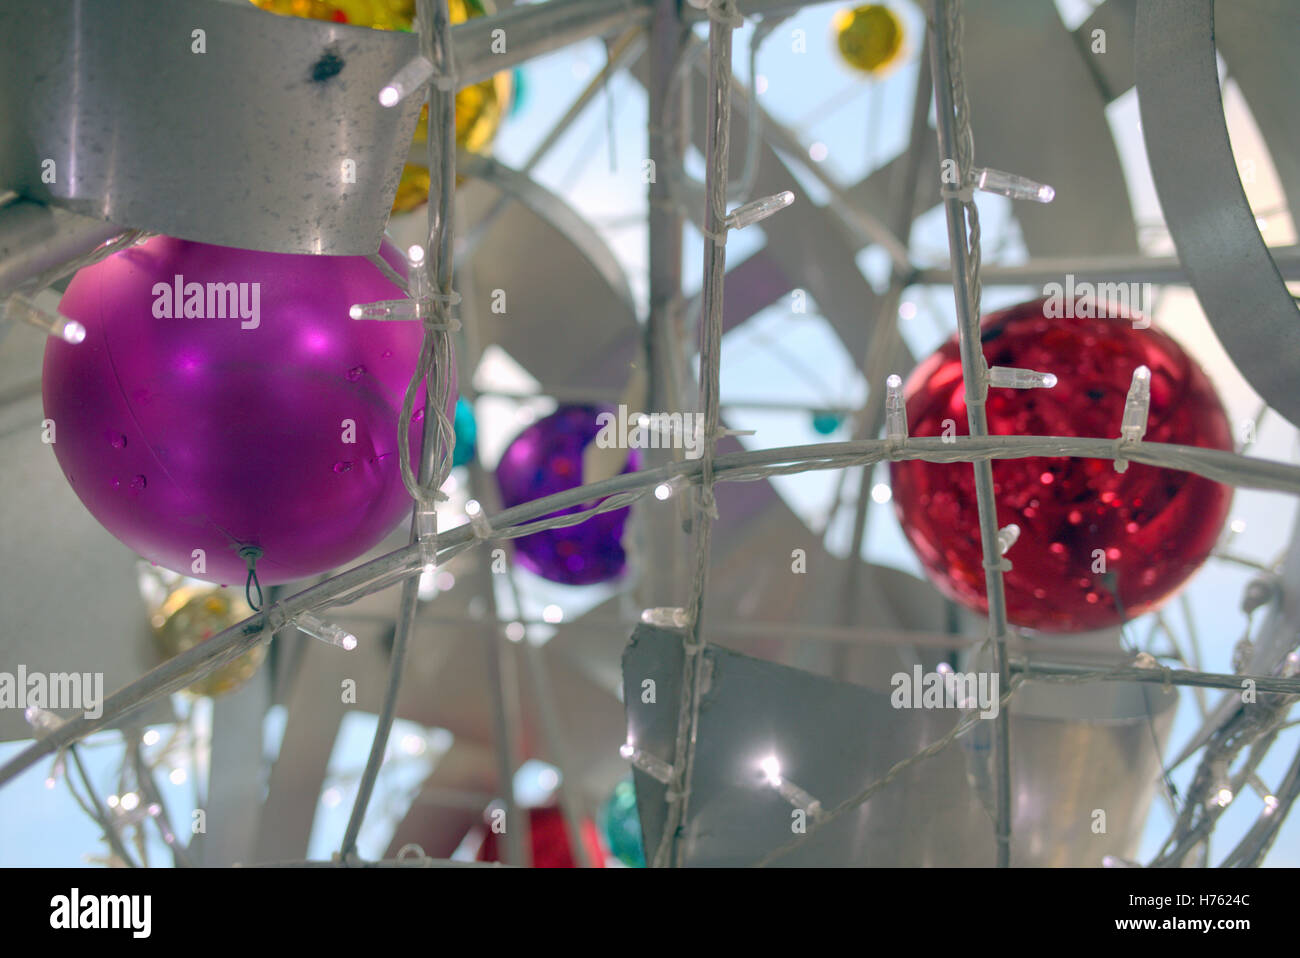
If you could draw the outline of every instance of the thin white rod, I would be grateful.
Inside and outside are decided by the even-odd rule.
[[[791,14],[805,7],[825,3],[827,0],[745,0],[742,11],[745,16],[751,18],[762,15],[777,14]],[[708,15],[705,10],[683,3],[683,18],[689,23],[701,22]]]
[[[608,61],[590,81],[564,114],[551,128],[519,169],[524,173],[530,173],[560,140],[591,101],[606,85],[610,77],[636,59],[645,48],[644,31],[639,27],[630,27],[610,45]],[[472,255],[513,199],[503,194],[496,199],[491,207],[479,218],[464,240],[460,252],[465,257]]]
[[[674,782],[666,794],[670,796],[667,821],[653,864],[660,867],[670,862],[680,867],[685,859],[685,843],[679,840],[681,828],[688,820],[690,791],[699,719],[703,649],[702,628],[714,512],[714,439],[719,427],[720,364],[727,237],[726,219],[732,74],[731,61],[734,4],[728,0],[710,0],[705,201],[704,219],[706,239],[704,251],[699,364],[700,404],[704,420],[703,451],[696,528],[694,581],[688,611],[690,620],[684,662],[674,761]]]
[[[548,755],[559,771],[560,779],[557,789],[561,811],[566,827],[566,835],[573,861],[577,867],[591,867],[582,838],[582,819],[578,795],[577,775],[573,773],[565,737],[540,649],[529,642],[525,633],[522,652],[525,667],[533,684],[535,701],[542,724],[542,736]],[[516,567],[512,561],[507,567],[506,578],[518,620],[522,620],[523,600],[516,573]]]
[[[688,377],[686,365],[684,301],[682,289],[684,211],[672,201],[670,172],[679,168],[686,152],[690,83],[674,83],[675,67],[693,36],[681,21],[679,0],[656,0],[649,36],[647,138],[654,169],[665,172],[648,183],[647,208],[649,283],[649,311],[643,337],[646,378],[646,401],[648,410],[669,411],[683,409],[686,399],[681,385]],[[686,557],[678,545],[680,521],[662,522],[662,513],[641,508],[635,512],[635,530],[640,541],[636,598],[642,608],[679,605],[687,585]],[[651,467],[669,462],[679,453],[666,449],[643,452],[642,466]],[[677,520],[684,515],[680,498],[672,507]]]
[[[884,249],[890,258],[894,269],[907,274],[913,269],[905,241],[874,215],[858,207],[822,165],[807,158],[807,149],[795,134],[760,106],[759,113],[766,136],[774,146],[800,161],[801,165],[829,194],[828,209],[844,223]],[[948,280],[946,273],[943,282]]]
[[[983,265],[981,271],[981,280],[984,285],[1041,286],[1051,283],[1064,283],[1067,274],[1074,277],[1074,283],[1111,283],[1149,282],[1155,284],[1187,285],[1190,281],[1177,257],[1114,256],[1061,259],[1031,259],[1023,264],[1009,265]],[[1269,251],[1285,280],[1300,280],[1300,246],[1271,247]],[[922,268],[914,275],[914,283],[922,285],[946,285],[952,281],[951,266],[946,265]]]
[[[978,273],[971,275],[972,257],[978,257],[978,233],[972,228],[971,250],[968,254],[966,210],[975,208],[950,195],[943,200],[947,219],[954,294],[957,308],[960,349],[970,436],[988,436],[985,405],[987,365],[982,352],[979,324]],[[950,61],[960,53],[961,35],[954,35],[960,22],[960,0],[933,0],[929,47],[935,94],[939,155],[944,163],[955,164],[960,185],[969,173],[973,157],[959,155],[959,135],[969,142],[968,107],[954,95],[954,78],[960,83],[959,67]],[[997,544],[997,523],[991,462],[984,460],[974,464],[976,494],[994,664],[1004,688],[1009,687],[1005,646],[1007,619],[1000,551]],[[996,801],[997,867],[1010,866],[1011,824],[1009,710],[1000,710],[996,719],[998,795]],[[955,110],[962,110],[963,129],[956,129]],[[978,214],[972,211],[972,227]]]
[[[451,31],[457,64],[456,83],[462,88],[487,80],[496,73],[588,38],[647,24],[650,18],[650,5],[644,0],[548,0],[544,3],[520,4],[493,16],[475,17],[456,25]]]
[[[565,821],[568,840],[572,856],[577,867],[586,868],[592,865],[582,838],[582,818],[578,801],[579,787],[568,752],[567,745],[545,662],[540,649],[525,638],[522,644],[526,665],[532,682],[539,715],[542,721],[542,734],[551,758],[559,770],[561,779],[558,788],[560,808]]]
[[[1159,666],[1153,667],[1127,666],[1104,669],[1091,665],[1037,662],[1013,659],[1008,662],[1010,671],[1030,679],[1046,681],[1116,681],[1226,689],[1241,692],[1243,681],[1252,680],[1259,691],[1271,693],[1300,694],[1300,678],[1213,673]]]
[[[505,864],[527,866],[532,829],[527,815],[520,813],[514,790],[514,774],[519,765],[517,736],[523,727],[520,717],[518,661],[499,627],[485,636],[485,651],[492,702],[496,766],[506,817]],[[464,293],[462,307],[467,320],[462,326],[457,357],[461,398],[473,406],[479,394],[475,388],[473,372],[479,367],[482,355],[480,331],[477,322],[473,260],[462,255],[458,273]],[[486,512],[494,513],[500,510],[497,489],[475,456],[468,461],[469,487]],[[478,571],[486,584],[487,601],[497,622],[501,622],[500,607],[493,581],[491,552],[483,549],[478,557]],[[467,621],[462,624],[481,631],[483,622]],[[486,807],[486,801],[479,804],[480,810]],[[433,624],[426,615],[423,621]]]
[[[480,391],[478,395],[521,401],[542,399],[564,404],[568,403],[585,404],[615,404],[625,400],[625,394],[615,389],[551,386],[544,384],[536,389],[488,389]],[[809,402],[785,401],[754,398],[721,399],[720,406],[721,410],[742,409],[780,411],[819,412],[840,416],[858,415],[861,411],[859,406],[832,405]],[[647,409],[663,410],[666,404],[652,399],[647,400]]]
[[[887,291],[879,302],[866,353],[862,362],[868,384],[867,400],[860,412],[855,438],[876,438],[884,424],[886,378],[897,370],[892,368],[901,343],[898,327],[900,301],[908,281],[907,273],[895,268]],[[904,183],[896,198],[898,203],[893,223],[896,234],[905,245],[910,237],[924,144],[929,135],[928,119],[932,85],[928,60],[922,58],[915,88],[908,150],[903,162]],[[840,616],[843,625],[851,625],[865,565],[860,559],[868,528],[871,480],[874,470],[863,468],[854,509],[852,534],[841,592]],[[836,655],[834,674],[841,678],[847,667],[847,649]],[[845,482],[837,485],[831,516],[838,514]]]
[[[428,209],[428,235],[423,263],[430,287],[443,295],[435,299],[435,320],[445,323],[453,272],[453,226],[455,167],[455,93],[427,83],[429,116],[426,157],[431,177]],[[340,858],[346,862],[355,856],[355,846],[382,762],[395,715],[396,703],[418,602],[418,580],[408,577],[402,586],[393,645],[390,655],[390,672],[371,748],[340,849]],[[426,382],[425,411],[419,478],[421,489],[440,486],[444,460],[441,422],[445,420],[443,408],[450,372],[444,359],[449,358],[450,350],[441,348],[446,342],[447,332],[426,330],[422,352],[432,351],[435,361]],[[421,54],[436,67],[435,77],[452,73],[450,19],[447,0],[416,0]],[[414,503],[410,539],[416,541],[420,501]],[[399,428],[405,436],[405,416]]]

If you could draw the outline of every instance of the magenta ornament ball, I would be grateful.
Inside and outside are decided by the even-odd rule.
[[[404,296],[367,258],[261,253],[158,236],[76,273],[59,309],[86,327],[86,340],[75,346],[51,337],[45,353],[43,383],[45,416],[54,422],[54,450],[62,470],[84,505],[109,532],[144,558],[177,572],[221,584],[243,583],[247,568],[241,547],[259,547],[258,578],[264,586],[312,576],[350,562],[380,542],[412,508],[398,466],[398,424],[404,391],[418,361],[423,329],[414,322],[352,320],[350,306]],[[401,275],[407,270],[402,255],[387,242],[380,253]],[[421,446],[421,413],[409,431],[413,462]]]
[[[584,451],[600,432],[599,414],[612,411],[605,407],[566,405],[528,427],[508,445],[498,465],[496,475],[503,503],[507,508],[583,485],[587,481],[583,474]],[[618,578],[626,570],[626,557],[621,541],[630,508],[626,507],[593,516],[580,524],[538,532],[514,539],[516,561],[526,569],[546,579],[566,585],[589,585]],[[638,469],[638,454],[631,449],[623,474]],[[548,515],[562,515],[582,512],[585,506],[574,506]]]

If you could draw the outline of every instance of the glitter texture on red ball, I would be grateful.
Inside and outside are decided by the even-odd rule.
[[[996,459],[992,464],[998,528],[1015,523],[1022,533],[1007,555],[1014,567],[1004,574],[1008,617],[1013,624],[1047,632],[1081,632],[1113,626],[1157,607],[1191,576],[1210,554],[1231,505],[1231,488],[1193,474],[1135,463],[1120,474],[1109,460],[1069,458]],[[980,324],[984,354],[989,366],[1008,366],[1053,373],[1059,378],[1054,389],[990,388],[986,406],[990,434],[1117,438],[1133,370],[1144,364],[1151,370],[1151,404],[1145,441],[1232,450],[1230,424],[1209,379],[1174,340],[1117,308],[1098,308],[1114,318],[1049,318],[1042,299],[991,314]],[[891,463],[892,496],[904,530],[932,581],[949,597],[983,613],[988,613],[973,471],[969,463],[938,464],[916,460]],[[955,337],[916,367],[905,386],[910,436],[920,437],[948,435],[969,434],[958,343]]]

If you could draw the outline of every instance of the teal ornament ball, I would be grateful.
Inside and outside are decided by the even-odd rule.
[[[453,466],[465,465],[476,456],[477,427],[471,404],[463,398],[458,398],[455,408],[453,426],[456,441],[453,453]]]
[[[609,798],[601,808],[599,820],[611,853],[628,867],[644,868],[646,864],[634,784],[632,779],[628,778],[615,786]]]
[[[817,412],[813,414],[812,423],[814,430],[821,435],[828,435],[836,431],[840,427],[842,420],[840,416],[827,412]]]
[[[514,117],[521,112],[527,98],[527,84],[525,79],[526,75],[522,69],[517,67],[513,72],[512,80],[513,86],[513,94],[508,113],[508,117]]]

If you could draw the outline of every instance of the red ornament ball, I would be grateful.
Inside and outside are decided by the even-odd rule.
[[[567,824],[560,807],[548,806],[528,809],[529,827],[531,840],[530,863],[533,868],[574,868],[578,866],[573,857]],[[605,852],[594,824],[590,819],[583,819],[580,827],[581,839],[588,862],[594,867],[604,867]],[[483,862],[498,862],[503,860],[504,843],[490,827],[476,855],[476,860]]]
[[[1194,474],[1135,463],[1120,474],[1109,460],[1051,457],[992,462],[998,527],[1016,523],[1022,534],[1006,556],[1014,565],[1004,576],[1008,618],[1015,625],[1047,632],[1081,632],[1113,626],[1156,608],[1187,580],[1210,554],[1231,505],[1231,488]],[[1151,370],[1151,402],[1145,441],[1232,450],[1228,418],[1207,376],[1175,341],[1120,309],[1102,310],[1112,318],[1049,318],[1045,299],[990,314],[980,326],[987,364],[1053,372],[1059,379],[1054,389],[989,389],[986,409],[990,434],[1117,438],[1133,371],[1142,364]],[[932,581],[951,599],[988,614],[973,471],[969,463],[940,464],[914,460],[891,463],[893,500],[902,526]],[[911,436],[969,435],[958,341],[954,337],[915,368],[904,387]]]

